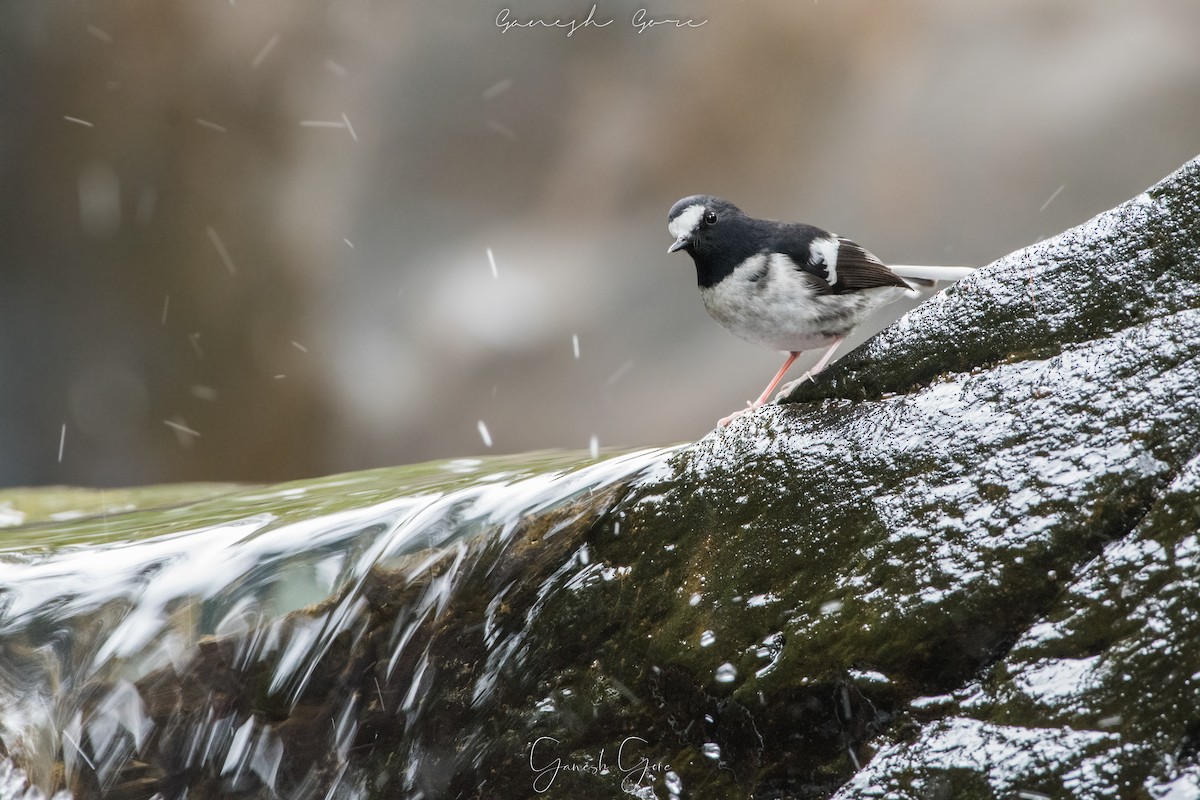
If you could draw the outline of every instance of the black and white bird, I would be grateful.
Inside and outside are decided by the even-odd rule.
[[[694,260],[701,297],[709,314],[736,335],[749,342],[789,353],[786,361],[756,401],[718,422],[723,427],[740,414],[764,405],[795,360],[804,351],[820,347],[828,349],[800,381],[810,378],[825,368],[846,336],[878,307],[915,292],[904,276],[922,281],[957,280],[973,270],[965,267],[890,267],[855,242],[807,224],[781,222],[750,217],[733,204],[711,196],[697,195],[678,200],[668,214],[668,230],[675,240],[667,252],[685,250]]]

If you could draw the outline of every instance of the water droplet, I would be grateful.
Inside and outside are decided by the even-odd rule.
[[[701,596],[699,593],[695,593],[690,596],[689,601],[689,605],[693,607],[697,605],[701,602]]]
[[[820,608],[821,613],[827,615],[833,614],[839,612],[843,607],[842,601],[838,600],[831,600],[822,604]]]
[[[718,760],[721,756],[721,749],[719,745],[709,741],[702,746],[702,751],[703,755],[713,760]]]
[[[206,233],[223,264],[231,275],[237,274],[237,268],[232,259],[223,241],[217,232],[211,225],[206,228]]]
[[[726,662],[717,668],[715,675],[717,682],[722,683],[731,683],[737,679],[737,669],[733,664]]]
[[[196,118],[195,121],[198,125],[220,133],[227,133],[229,129],[216,123],[202,118]]]
[[[86,28],[87,32],[104,43],[111,44],[115,41],[112,36],[98,27],[91,25],[87,25]]]
[[[507,78],[500,81],[483,92],[483,99],[489,100],[512,87],[514,82],[511,78]]]
[[[683,790],[683,782],[675,771],[668,771],[664,777],[666,787],[671,794],[677,796],[681,794]]]
[[[259,51],[251,62],[252,69],[257,69],[266,59],[279,42],[280,36],[278,33],[271,36],[271,37]]]
[[[701,634],[699,642],[701,647],[706,647],[710,646],[716,642],[716,637],[714,632],[710,630],[706,630]]]

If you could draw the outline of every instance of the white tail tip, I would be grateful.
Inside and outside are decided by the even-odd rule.
[[[953,282],[961,279],[975,271],[976,267],[956,266],[904,265],[888,265],[892,271],[903,278]]]

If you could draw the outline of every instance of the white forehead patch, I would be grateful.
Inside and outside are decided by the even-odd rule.
[[[677,239],[681,236],[693,233],[699,224],[705,209],[700,203],[689,206],[668,224],[668,229],[671,235]]]
[[[837,263],[839,247],[839,242],[832,238],[819,238],[812,241],[810,248],[810,262],[814,265],[825,265],[828,284],[833,285],[838,281],[837,268]]]

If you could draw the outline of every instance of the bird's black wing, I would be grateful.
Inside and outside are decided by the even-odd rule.
[[[807,225],[790,225],[785,228],[786,234],[775,238],[775,245],[794,262],[798,270],[810,278],[813,289],[819,294],[837,294],[887,286],[911,288],[905,281],[894,273],[875,256],[853,241]]]
[[[833,292],[860,290],[879,287],[894,286],[907,289],[911,287],[900,277],[893,272],[874,255],[853,241],[837,236],[836,280],[831,287]]]

